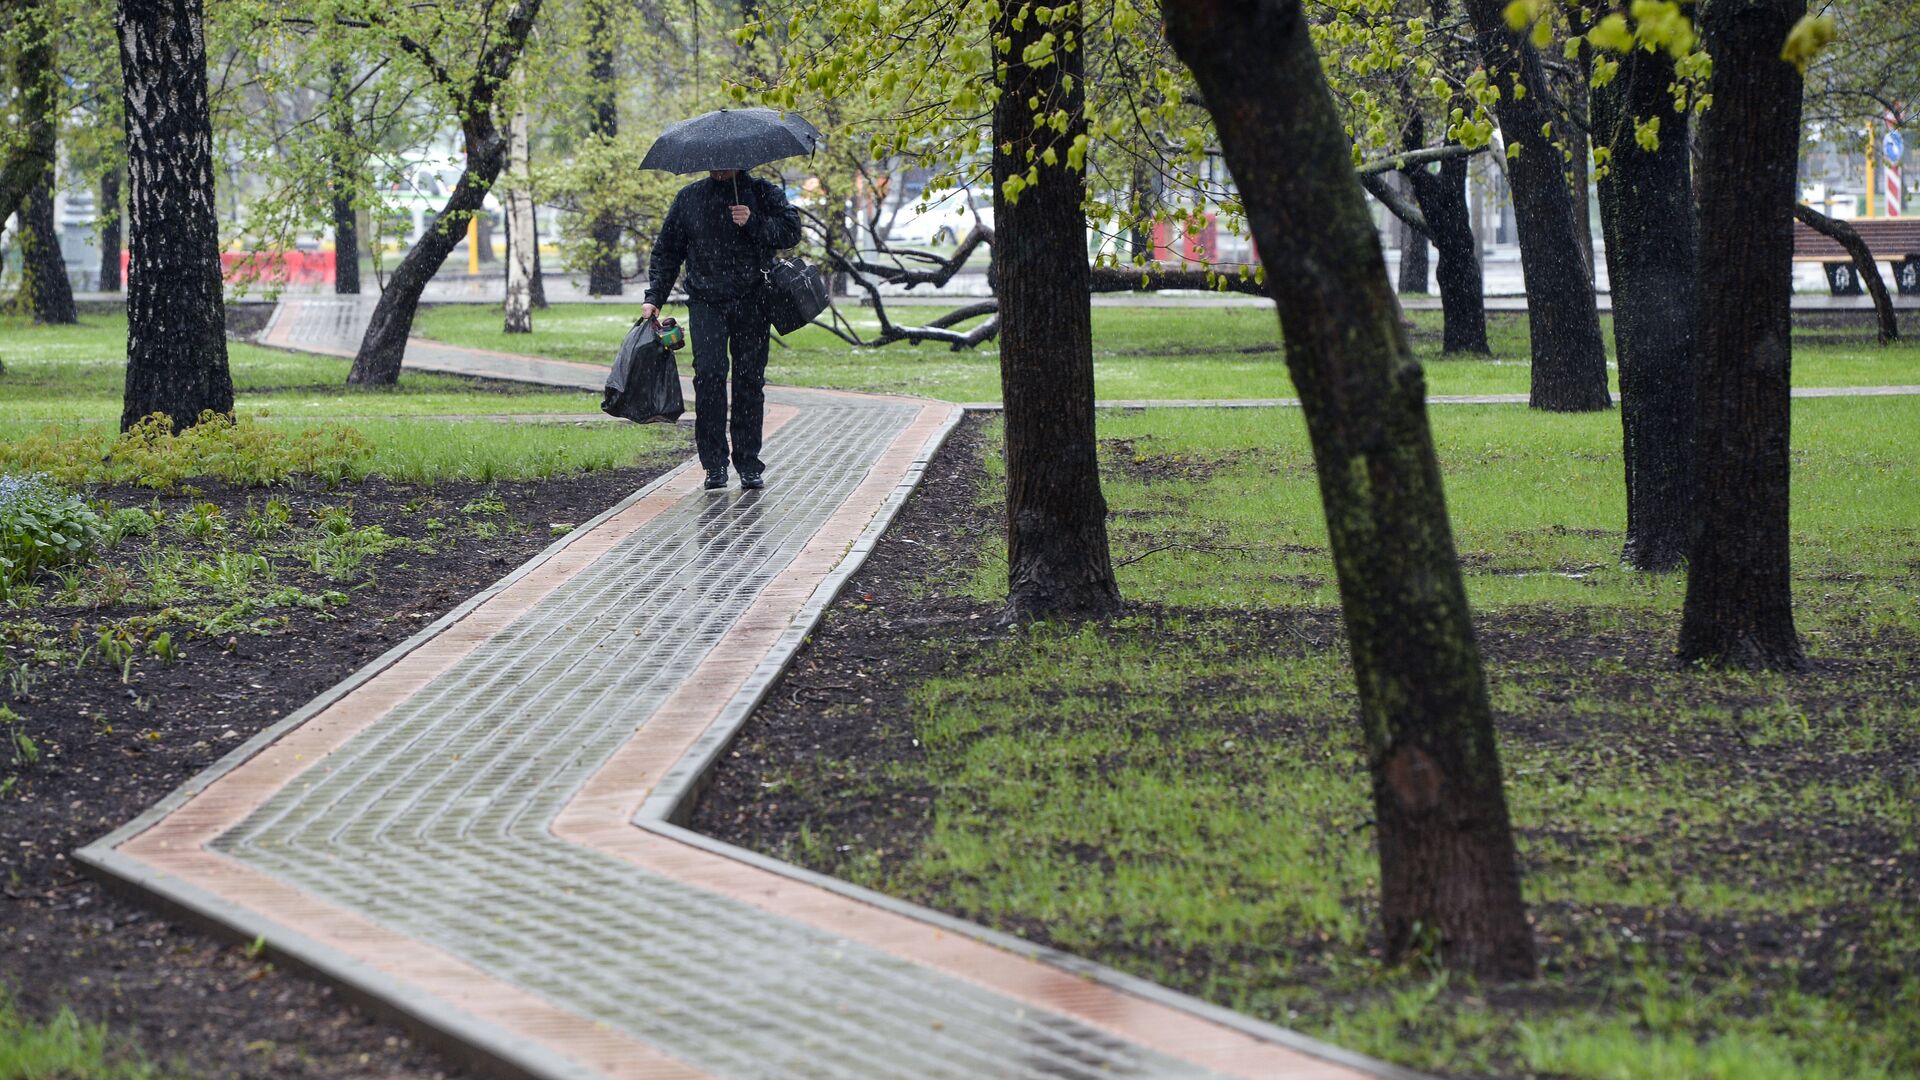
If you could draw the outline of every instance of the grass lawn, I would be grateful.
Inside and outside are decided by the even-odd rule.
[[[346,387],[347,360],[229,342],[229,362],[236,389],[236,411],[247,416],[263,411],[277,417],[384,417],[511,413],[577,413],[598,411],[598,400],[587,393],[478,382],[456,376],[406,372],[396,390],[374,390]],[[6,368],[0,379],[0,418],[10,423],[119,418],[125,373],[126,328],[124,315],[85,315],[77,326],[40,327],[16,316],[0,316],[0,361]]]
[[[236,413],[243,422],[290,439],[308,430],[329,435],[351,430],[366,446],[342,461],[342,479],[379,475],[392,480],[429,482],[442,479],[507,480],[628,465],[681,439],[671,428],[624,425],[513,424],[465,422],[462,418],[598,413],[598,400],[592,394],[408,372],[395,390],[353,390],[344,385],[348,361],[230,342],[229,361],[236,388]],[[125,321],[118,316],[90,316],[74,327],[38,327],[16,317],[0,317],[0,470],[61,470],[61,464],[104,455],[117,433],[124,376]]]
[[[1100,427],[1116,558],[1145,555],[1119,571],[1131,612],[1108,622],[990,635],[924,612],[989,611],[1003,594],[999,464],[988,452],[972,564],[939,556],[907,591],[930,610],[872,595],[836,610],[829,625],[868,628],[844,668],[814,654],[819,719],[814,754],[766,762],[749,797],[803,822],[769,849],[804,865],[1014,931],[1365,1053],[1450,1075],[1583,1077],[1595,1080],[1887,1078],[1920,1074],[1920,499],[1920,399],[1797,401],[1793,495],[1797,614],[1815,669],[1798,678],[1679,672],[1669,662],[1684,582],[1619,569],[1622,505],[1617,416],[1551,416],[1495,407],[1436,410],[1433,419],[1500,727],[1501,749],[1544,972],[1535,983],[1489,985],[1424,967],[1382,968],[1370,802],[1312,463],[1298,412],[1284,409],[1106,413]],[[875,666],[892,626],[926,618],[903,708],[873,720],[875,752],[831,739],[862,707],[835,686],[870,675],[872,697],[896,676]]]
[[[1278,322],[1271,311],[1259,307],[1133,309],[1101,306],[1093,309],[1096,386],[1102,399],[1238,399],[1294,396],[1279,348]],[[787,337],[789,348],[773,345],[768,380],[783,384],[906,393],[954,401],[998,401],[1000,396],[997,346],[956,353],[938,344],[858,349],[815,327]],[[421,311],[414,327],[417,335],[456,344],[607,364],[638,311],[638,300],[631,306],[560,304],[537,314],[532,335],[504,335],[497,310],[485,305],[444,305]],[[1413,312],[1415,349],[1425,363],[1431,394],[1525,393],[1529,375],[1525,316],[1489,315],[1492,360],[1441,359],[1439,312]],[[1863,332],[1808,331],[1796,345],[1794,380],[1800,386],[1845,386],[1920,383],[1920,344],[1881,349]],[[945,309],[935,306],[901,306],[891,312],[896,321],[930,318]],[[862,332],[878,327],[868,310],[848,308],[850,318],[866,321]],[[1603,317],[1610,351],[1611,322]],[[683,307],[668,311],[684,318]]]

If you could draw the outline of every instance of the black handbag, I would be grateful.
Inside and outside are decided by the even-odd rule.
[[[824,275],[820,269],[796,257],[780,257],[772,260],[765,274],[769,291],[767,308],[770,320],[778,334],[785,335],[808,325],[828,307],[828,286]]]
[[[643,319],[632,327],[622,342],[614,364],[605,383],[602,406],[603,412],[639,423],[674,422],[684,413],[684,400],[676,363],[671,350],[661,338],[659,325]]]

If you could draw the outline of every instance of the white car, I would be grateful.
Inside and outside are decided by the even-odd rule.
[[[924,246],[956,243],[971,230],[976,222],[991,229],[995,220],[992,191],[976,188],[968,190],[957,189],[940,192],[936,198],[922,207],[921,199],[913,199],[901,208],[887,232],[887,241],[890,245]]]

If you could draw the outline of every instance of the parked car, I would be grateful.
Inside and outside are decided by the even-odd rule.
[[[993,196],[990,190],[975,188],[945,191],[932,201],[924,204],[914,202],[902,208],[887,233],[887,242],[892,245],[927,246],[956,243],[971,230],[976,222],[990,229],[994,222]]]

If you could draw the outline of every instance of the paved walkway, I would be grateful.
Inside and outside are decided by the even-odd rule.
[[[84,863],[148,896],[311,968],[498,1072],[547,1077],[1341,1077],[1408,1075],[1121,975],[700,837],[674,824],[716,758],[914,485],[961,411],[947,404],[845,393],[770,390],[767,490],[704,492],[691,462],[641,490],[244,746],[141,817],[79,853]],[[606,369],[412,342],[407,367],[596,388]],[[363,302],[298,297],[282,304],[266,334],[269,344],[350,353],[369,311]]]

